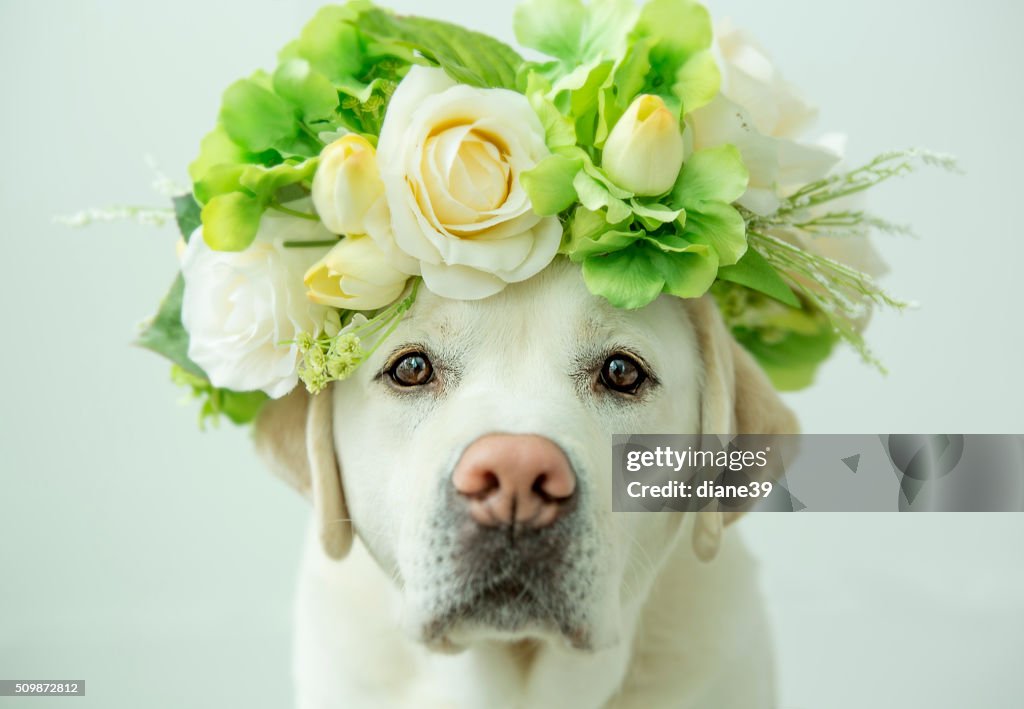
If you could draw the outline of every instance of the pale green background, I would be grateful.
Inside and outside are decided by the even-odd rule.
[[[86,699],[0,700],[0,706],[162,707],[289,706],[289,608],[307,507],[260,467],[239,429],[200,434],[159,358],[129,347],[134,325],[154,307],[176,270],[173,232],[121,224],[74,232],[50,223],[51,216],[113,203],[158,204],[145,154],[182,182],[199,138],[213,124],[221,91],[233,80],[273,61],[275,50],[298,32],[316,2],[200,1],[98,3],[0,0],[0,70],[3,74],[0,297],[3,319],[0,486],[0,677],[87,679]],[[847,131],[854,159],[892,147],[921,145],[957,154],[970,174],[965,179],[929,173],[877,191],[875,208],[895,220],[913,220],[923,239],[888,239],[881,248],[892,266],[891,289],[924,303],[917,313],[878,316],[868,338],[892,372],[884,379],[845,351],[826,367],[813,391],[790,397],[809,432],[1022,432],[1021,297],[1017,282],[1024,259],[1020,225],[1022,20],[1021,5],[1008,0],[965,3],[889,0],[855,2],[721,0],[711,10],[755,30],[789,76],[823,107],[820,129]],[[762,515],[741,525],[761,557],[777,636],[784,708],[1020,706],[1024,624],[1024,515]],[[511,4],[461,0],[421,4],[400,0],[392,6],[459,21],[510,40]]]

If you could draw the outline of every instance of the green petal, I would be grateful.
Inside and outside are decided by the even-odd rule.
[[[286,52],[296,54],[306,60],[318,71],[334,82],[362,73],[363,50],[358,31],[352,23],[358,19],[360,9],[365,8],[368,4],[350,3],[345,6],[326,6],[320,9],[303,29],[299,38]]]
[[[574,212],[566,232],[560,252],[567,255],[575,262],[580,262],[587,256],[599,253],[605,253],[623,248],[636,240],[640,233],[632,233],[622,227],[625,225],[610,225],[604,212],[592,211],[583,206],[578,206]]]
[[[275,92],[299,109],[304,119],[309,122],[327,119],[333,116],[338,105],[338,92],[326,77],[313,69],[308,61],[301,59],[291,59],[279,65],[273,76],[273,85]]]
[[[218,165],[243,163],[255,161],[255,156],[234,142],[222,125],[218,124],[216,128],[207,134],[200,143],[200,152],[196,159],[189,165],[188,170],[192,182],[199,182],[211,168]]]
[[[208,246],[212,249],[220,251],[241,251],[247,248],[255,238],[265,206],[259,199],[239,192],[233,192],[214,197],[202,208],[203,237]]]
[[[673,209],[663,204],[656,202],[642,203],[634,199],[630,201],[631,209],[637,216],[645,218],[652,221],[656,224],[660,224],[673,222],[683,213],[683,209]]]
[[[530,170],[520,174],[520,182],[530,199],[533,211],[542,216],[551,216],[559,214],[577,201],[577,193],[572,184],[576,175],[582,168],[582,160],[556,155],[551,155],[543,160]]]
[[[687,220],[684,235],[699,243],[708,243],[716,252],[722,266],[736,264],[747,250],[746,227],[743,217],[730,205],[719,202],[703,202],[687,209]]]
[[[712,201],[731,203],[738,199],[746,190],[749,179],[749,174],[742,160],[740,152],[733,146],[727,144],[694,152],[685,162],[669,198],[671,205],[688,208],[697,202]]]
[[[652,302],[660,293],[665,284],[664,278],[652,263],[650,256],[654,251],[635,245],[629,248],[604,255],[590,257],[583,261],[582,271],[587,287],[592,293],[603,297],[616,307],[628,309],[640,308]]]
[[[695,298],[704,295],[715,281],[718,269],[718,258],[712,249],[686,249],[671,253],[660,250],[652,252],[652,261],[664,282],[664,292],[682,298]]]
[[[206,204],[215,197],[219,195],[242,190],[241,177],[247,168],[246,164],[219,164],[206,171],[202,179],[195,182],[194,187],[194,194],[200,204]]]
[[[513,27],[517,41],[522,45],[569,63],[576,62],[582,43],[585,10],[581,0],[526,0],[518,4],[514,12]]]
[[[576,239],[571,234],[569,244],[566,251],[573,262],[582,262],[591,257],[615,252],[627,248],[637,241],[639,233],[617,230],[609,230],[594,238],[588,239]]]
[[[706,9],[692,0],[652,0],[644,6],[633,34],[635,38],[645,38],[655,41],[648,54],[650,69],[647,75],[643,92],[661,95],[674,110],[679,110],[681,102],[673,90],[679,79],[678,74],[691,57],[710,48],[712,36],[711,21]]]
[[[680,99],[684,111],[688,113],[708,104],[719,92],[721,78],[719,70],[711,52],[706,50],[693,55],[680,67],[676,74],[676,81],[672,88],[673,93]]]
[[[575,176],[573,184],[581,203],[592,211],[606,210],[606,218],[609,224],[616,224],[627,220],[632,214],[630,207],[623,201],[611,195],[607,188],[584,171],[580,171]]]
[[[651,0],[643,8],[633,33],[639,37],[650,37],[658,39],[656,47],[652,51],[652,61],[660,62],[670,58],[681,64],[684,59],[711,46],[713,33],[710,15],[704,6],[692,0]]]
[[[298,163],[284,163],[271,167],[267,167],[260,165],[250,165],[245,167],[239,178],[239,184],[253,193],[259,198],[264,201],[271,199],[277,190],[288,185],[299,183],[312,178],[316,170],[319,159],[315,157]]]
[[[578,88],[570,92],[569,105],[569,112],[575,119],[574,126],[577,139],[581,144],[594,144],[596,133],[598,125],[598,113],[600,105],[600,95],[605,86],[609,83],[612,69],[614,64],[611,60],[595,64],[589,71],[583,84]]]
[[[243,79],[232,84],[224,93],[220,116],[220,120],[231,139],[239,145],[253,152],[260,152],[288,142],[296,136],[299,126],[291,106],[283,99],[263,86],[256,79]]]
[[[551,101],[546,98],[545,93],[551,87],[536,74],[531,73],[528,80],[527,95],[545,130],[545,141],[550,150],[555,151],[576,146],[576,137],[574,124],[572,120],[560,112]]]
[[[569,68],[600,58],[620,56],[625,47],[626,38],[634,22],[637,10],[633,0],[594,0],[586,7],[578,0],[526,0],[516,8],[514,16],[514,32],[519,43],[558,59]]]
[[[742,285],[765,294],[785,304],[798,309],[801,304],[792,290],[779,275],[775,268],[770,265],[760,253],[753,248],[748,248],[742,258],[734,265],[724,267],[719,270],[718,277],[723,280],[728,281]]]

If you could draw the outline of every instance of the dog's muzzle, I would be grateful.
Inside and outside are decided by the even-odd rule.
[[[428,644],[444,644],[456,627],[528,634],[536,632],[557,633],[578,649],[590,646],[585,598],[593,575],[589,571],[591,559],[579,543],[587,531],[579,510],[584,493],[566,454],[552,440],[536,435],[489,434],[474,441],[464,452],[445,484],[443,522],[438,523],[435,547],[437,563],[446,567],[445,580],[435,596],[437,602],[423,635]]]

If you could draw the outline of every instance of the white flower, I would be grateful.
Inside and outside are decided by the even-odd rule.
[[[385,255],[370,237],[364,236],[350,236],[343,239],[305,273],[304,281],[309,289],[308,298],[314,302],[348,310],[374,310],[390,304],[401,295],[409,276],[393,267]]]
[[[318,167],[312,184],[312,197],[315,209],[326,228],[337,234],[365,234],[365,220],[366,214],[383,193],[383,185],[380,179],[373,147],[366,139],[357,134],[348,134],[326,146],[321,152]]]
[[[657,195],[668,191],[675,182],[683,162],[684,145],[678,118],[670,112],[660,97],[645,94],[635,98],[626,111],[616,123],[603,147],[602,166],[617,185],[638,195]]]
[[[182,306],[182,322],[190,337],[188,356],[205,371],[214,386],[240,391],[262,390],[275,399],[286,394],[296,386],[299,351],[295,344],[283,344],[303,332],[317,333],[323,328],[329,309],[313,303],[306,296],[303,275],[310,265],[324,254],[326,247],[285,248],[282,242],[318,240],[332,237],[319,223],[269,211],[264,214],[254,243],[242,252],[216,252],[207,246],[200,231],[193,233],[183,255],[181,268],[185,284]],[[294,208],[309,210],[308,199],[289,204]]]
[[[412,273],[421,273],[427,288],[442,296],[461,299],[483,298],[501,290],[507,283],[525,280],[542,270],[553,259],[561,240],[561,225],[556,217],[541,218],[532,211],[530,202],[518,179],[548,154],[542,125],[524,96],[504,89],[483,89],[457,84],[441,70],[414,66],[401,82],[389,105],[378,143],[377,156],[389,211],[379,208],[367,218],[367,231],[388,255],[402,254],[406,257],[395,265]]]
[[[693,150],[729,143],[738,148],[750,173],[749,189],[737,202],[759,215],[771,214],[778,208],[780,199],[791,187],[822,179],[840,160],[843,152],[832,147],[799,142],[795,139],[805,130],[816,115],[815,109],[801,98],[793,86],[784,80],[763,51],[744,33],[724,24],[716,30],[716,46],[722,78],[721,93],[710,103],[691,114]]]

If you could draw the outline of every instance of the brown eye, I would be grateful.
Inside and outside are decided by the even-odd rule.
[[[633,358],[624,354],[616,354],[611,356],[605,361],[600,374],[600,381],[606,388],[621,393],[634,394],[646,379],[647,375],[641,365]]]
[[[405,387],[421,386],[430,382],[433,377],[433,368],[427,356],[421,352],[411,352],[402,356],[390,369],[388,373],[391,378],[397,385]]]

